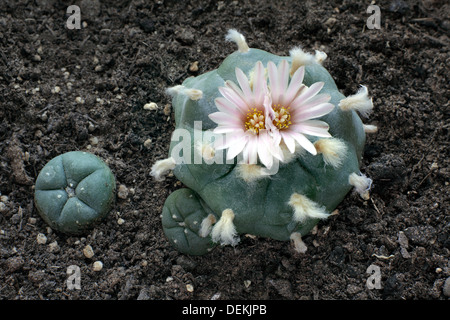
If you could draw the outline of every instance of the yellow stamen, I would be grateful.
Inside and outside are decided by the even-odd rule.
[[[247,120],[245,123],[245,129],[248,130],[252,131],[253,133],[257,135],[259,134],[259,130],[265,129],[265,121],[264,123],[265,117],[262,111],[260,111],[255,108],[248,110],[247,116]]]
[[[290,120],[291,118],[289,110],[291,108],[287,107],[282,107],[279,103],[278,105],[274,105],[272,106],[275,112],[274,113],[275,117],[273,121],[273,124],[279,129],[286,129],[292,124]]]

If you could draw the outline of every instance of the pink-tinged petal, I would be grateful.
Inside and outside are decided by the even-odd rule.
[[[282,151],[279,145],[281,141],[281,136],[278,130],[272,133],[268,130],[260,130],[259,136],[261,141],[265,144],[267,150],[271,155],[271,156],[276,158],[281,161],[283,161],[284,160]]]
[[[294,153],[295,151],[295,141],[290,134],[288,130],[281,132],[281,134],[282,138],[288,149],[291,153]]]
[[[240,130],[236,130],[232,131],[234,133],[229,133],[223,136],[223,139],[216,139],[213,144],[215,149],[219,149],[217,150],[229,148],[232,145],[238,143],[242,139],[247,139],[245,133],[241,128]]]
[[[222,97],[220,97],[215,99],[215,104],[219,111],[222,112],[227,113],[236,117],[237,118],[241,118],[241,117],[246,114],[240,109],[232,102]]]
[[[331,137],[331,134],[327,131],[329,130],[329,126],[326,122],[318,120],[308,120],[296,125],[293,125],[289,128],[296,132],[310,135],[320,137]]]
[[[318,118],[323,116],[331,112],[335,107],[333,104],[329,103],[323,103],[312,107],[299,110],[292,114],[292,122],[295,124],[299,122],[315,118]]]
[[[273,62],[269,61],[267,65],[270,87],[271,94],[272,98],[272,103],[275,105],[279,104],[278,97],[279,97],[281,93],[278,78],[278,72],[277,68]]]
[[[315,155],[317,154],[317,151],[312,142],[307,139],[304,135],[296,132],[290,132],[291,136],[306,150],[312,154]]]
[[[290,105],[291,108],[297,108],[301,107],[303,103],[314,96],[323,88],[324,84],[324,82],[317,82],[313,84],[308,88],[303,89],[301,93],[294,99]]]
[[[249,145],[249,154],[248,158],[249,164],[257,164],[258,162],[257,145],[257,143],[253,143],[252,145]]]
[[[226,98],[232,102],[241,109],[244,110],[248,110],[251,106],[250,102],[245,96],[241,89],[233,82],[229,80],[225,82],[225,88],[221,89],[220,87],[219,90],[223,95]],[[223,90],[223,92],[221,91],[220,90]]]
[[[266,92],[265,87],[266,89],[266,83],[264,67],[261,61],[258,61],[255,67],[253,75],[253,93],[254,97],[255,105],[259,105],[263,104]]]
[[[269,134],[267,130],[260,130],[259,136],[258,147],[258,154],[261,161],[264,165],[268,168],[272,167],[273,163],[273,158],[276,153],[275,148],[273,148],[273,141]]]
[[[304,74],[305,70],[303,66],[299,68],[298,68],[292,77],[288,87],[285,93],[282,98],[281,104],[285,106],[288,106],[299,93],[301,89],[302,90],[303,90],[307,87],[301,82],[303,82]]]
[[[243,131],[239,133],[227,134],[224,139],[220,139],[218,143],[214,143],[214,147],[218,150],[224,149],[228,149],[227,154],[227,159],[232,159],[243,150],[246,144],[247,144],[248,138],[244,132]]]
[[[273,164],[273,158],[271,154],[267,148],[266,144],[260,136],[258,140],[257,148],[258,156],[262,164],[268,168],[271,168]]]
[[[227,160],[229,160],[235,158],[238,154],[242,152],[242,151],[245,147],[247,143],[247,138],[244,134],[240,136],[233,139],[233,143],[229,143],[227,142],[228,147],[227,154]]]
[[[241,130],[242,130],[242,126],[233,126],[223,125],[219,125],[215,128],[214,128],[213,132],[217,134],[222,134],[226,133],[235,132]]]
[[[227,113],[221,112],[215,112],[208,115],[208,117],[213,121],[220,125],[227,124],[225,125],[234,126],[239,126],[239,125],[243,126],[241,119],[239,118],[234,117],[234,116]]]
[[[236,96],[240,98],[241,103],[235,105],[239,106],[243,103],[247,109],[251,106],[251,102],[244,94],[237,84],[230,80],[227,80],[225,83],[226,88],[228,88],[234,92]]]
[[[244,161],[249,164],[257,164],[258,154],[257,155],[257,150],[258,136],[252,134],[248,134],[249,138],[248,142],[246,146],[246,150],[244,152]]]
[[[275,146],[277,146],[277,153],[278,151],[281,155],[283,153],[279,147],[280,144],[282,139],[281,131],[277,129],[278,130],[271,131],[270,133]]]
[[[313,97],[312,97],[306,101],[303,102],[302,105],[295,109],[297,110],[301,109],[302,110],[306,110],[320,104],[327,103],[329,102],[330,98],[331,98],[329,94],[328,94],[322,93],[324,94],[319,94]]]
[[[286,91],[288,87],[289,75],[289,65],[287,61],[283,60],[279,63],[278,68],[278,82],[279,96],[276,98],[281,105],[282,102],[282,98]]]
[[[274,115],[274,111],[272,107],[272,99],[270,94],[266,94],[264,98],[264,102],[263,104],[264,108],[265,124],[266,128],[270,130],[275,129],[275,127],[273,124]]]
[[[247,138],[247,143],[245,147],[242,152],[243,158],[243,162],[245,163],[249,163],[248,160],[249,145],[251,144],[252,138],[255,135],[248,133],[250,132],[245,132],[244,134]]]
[[[295,115],[308,110],[309,109],[318,105],[324,104],[329,102],[328,101],[330,100],[330,96],[327,94],[319,94],[309,99],[301,104],[296,106],[292,108],[292,103],[291,106],[291,115]]]
[[[236,72],[236,77],[240,87],[246,99],[250,104],[250,105],[254,105],[254,102],[253,93],[250,87],[249,82],[247,77],[241,69],[237,68],[236,67],[235,74]]]

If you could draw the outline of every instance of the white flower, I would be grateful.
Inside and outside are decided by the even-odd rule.
[[[331,96],[324,94],[318,94],[324,84],[323,82],[314,83],[309,87],[303,84],[304,67],[298,68],[290,78],[289,65],[286,60],[282,60],[278,67],[271,61],[267,64],[268,82],[262,62],[257,63],[252,73],[251,82],[239,67],[235,70],[238,85],[231,81],[226,81],[224,87],[218,88],[223,97],[216,98],[215,103],[219,111],[208,115],[218,125],[213,132],[228,135],[224,143],[214,145],[218,149],[227,149],[227,159],[232,159],[242,153],[244,162],[248,164],[257,164],[257,159],[270,170],[276,160],[284,161],[281,143],[285,145],[290,153],[295,153],[296,143],[315,156],[317,152],[313,144],[305,135],[321,137],[332,137],[328,132],[329,127],[327,123],[315,119],[327,114],[333,110],[334,105],[328,102]]]
[[[314,83],[309,87],[303,84],[304,71],[304,67],[298,68],[290,79],[289,72],[289,66],[287,60],[282,60],[277,68],[273,62],[268,62],[269,88],[271,92],[272,104],[272,110],[271,115],[273,119],[273,123],[278,130],[279,135],[291,153],[295,153],[295,143],[297,143],[313,155],[317,154],[315,147],[305,136],[306,135],[321,137],[332,137],[328,132],[329,127],[327,123],[323,121],[313,119],[326,115],[334,109],[334,105],[328,102],[331,97],[327,94],[318,94],[324,85],[323,81]]]
[[[209,115],[210,119],[219,125],[214,129],[214,133],[223,133],[227,134],[227,139],[220,145],[215,145],[216,149],[227,149],[227,159],[232,159],[242,153],[244,162],[248,164],[256,164],[258,158],[267,168],[271,168],[274,162],[274,158],[282,159],[282,153],[278,142],[273,140],[272,133],[274,126],[269,114],[270,108],[270,96],[268,95],[267,82],[264,74],[265,70],[261,62],[258,62],[255,67],[251,85],[246,75],[237,67],[235,72],[239,86],[231,81],[226,81],[225,87],[218,88],[223,97],[216,98],[215,103],[219,111]]]

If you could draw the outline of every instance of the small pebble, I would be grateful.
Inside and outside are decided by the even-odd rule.
[[[199,68],[198,67],[198,61],[196,61],[192,63],[189,68],[189,71],[193,72],[197,72]]]
[[[0,202],[0,213],[6,212],[7,208],[6,204],[2,202]]]
[[[405,247],[401,247],[400,250],[400,252],[403,258],[407,259],[411,258],[411,256]]]
[[[121,184],[118,189],[118,197],[122,199],[126,199],[128,197],[128,193],[129,193],[128,189],[125,185]]]
[[[147,139],[144,143],[144,147],[149,148],[150,148],[151,144],[152,144],[152,140],[151,139]]]
[[[98,144],[99,140],[97,137],[94,137],[90,138],[90,143],[95,146],[96,145]]]
[[[48,120],[48,115],[46,110],[41,116],[41,120],[45,122],[46,121]]]
[[[193,292],[194,291],[194,287],[190,284],[187,284],[186,286],[186,290],[189,292]]]
[[[85,102],[85,100],[81,97],[77,96],[79,97],[76,97],[75,102],[76,100],[76,103],[80,104],[84,104]]]
[[[215,293],[210,299],[211,300],[217,300],[221,297],[221,293],[219,292]]]
[[[120,217],[117,221],[118,224],[121,225],[125,222],[125,220],[121,218]]]
[[[44,234],[40,233],[37,236],[37,243],[40,244],[46,244],[47,240],[47,238]]]
[[[409,242],[407,237],[403,231],[400,231],[398,235],[398,242],[400,245],[402,247],[407,249],[409,245]]]
[[[57,252],[61,249],[60,248],[57,242],[57,241],[55,241],[51,243],[48,246],[49,253],[50,252]]]
[[[95,272],[101,271],[103,267],[103,263],[100,261],[95,261],[93,264],[93,271],[97,271]]]
[[[159,109],[158,108],[158,107],[156,103],[152,102],[150,103],[148,103],[144,105],[143,109],[147,110],[151,110],[151,111]]]
[[[83,253],[85,257],[90,259],[91,258],[94,256],[94,252],[91,246],[90,245],[86,245],[84,249],[83,248]]]
[[[95,129],[95,125],[91,122],[89,122],[88,129],[89,132],[93,132]]]
[[[167,116],[169,116],[171,113],[171,108],[170,104],[166,104],[163,110],[164,114]]]

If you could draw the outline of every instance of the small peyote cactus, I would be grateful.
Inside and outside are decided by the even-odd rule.
[[[366,117],[374,107],[365,86],[353,96],[345,97],[340,93],[331,76],[321,64],[327,55],[321,51],[312,56],[299,48],[292,49],[287,57],[278,56],[258,49],[249,48],[243,35],[231,29],[226,38],[235,42],[239,49],[227,57],[218,69],[185,80],[183,84],[167,89],[173,99],[176,127],[172,137],[168,158],[156,162],[151,173],[158,181],[170,170],[187,187],[175,191],[166,200],[162,215],[163,230],[170,241],[182,254],[203,255],[216,245],[237,245],[240,234],[249,234],[286,241],[291,239],[297,251],[303,252],[307,249],[301,239],[322,219],[326,219],[353,187],[366,200],[372,181],[360,173],[360,162],[365,141],[365,132],[374,132],[376,127],[363,124],[356,111]]]
[[[115,178],[108,166],[99,157],[86,152],[74,151],[65,153],[54,158],[47,163],[38,175],[35,186],[35,204],[38,212],[45,222],[58,231],[73,235],[80,234],[92,228],[107,216],[114,202],[115,190]]]

